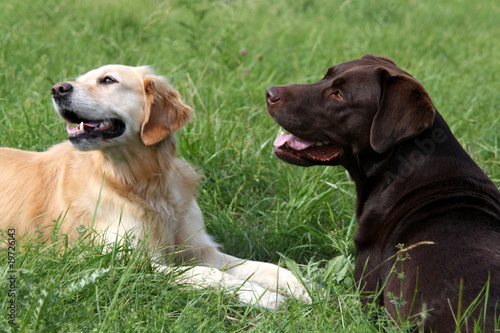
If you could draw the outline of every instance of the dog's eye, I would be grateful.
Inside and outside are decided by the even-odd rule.
[[[101,79],[101,83],[106,84],[116,83],[117,81],[113,78],[109,76],[106,76]]]
[[[341,93],[339,92],[341,91],[336,90],[338,91],[335,91],[331,94],[338,99],[342,100],[344,99]]]

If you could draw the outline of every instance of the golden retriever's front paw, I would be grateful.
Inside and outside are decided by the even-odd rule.
[[[296,287],[290,286],[289,289],[291,294],[294,298],[307,304],[311,304],[312,300],[307,290],[304,286],[300,285],[294,286]]]
[[[302,279],[295,277],[290,271],[281,269],[278,284],[279,291],[285,293],[294,297],[294,298],[307,304],[311,304],[312,300],[306,288],[308,286],[308,282]]]
[[[258,306],[272,310],[275,310],[282,306],[286,299],[286,298],[276,292],[273,292],[263,288],[262,287],[252,283],[247,282],[242,285],[237,292],[238,297],[241,302],[248,304],[258,305]]]

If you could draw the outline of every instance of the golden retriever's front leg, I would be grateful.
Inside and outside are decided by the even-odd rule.
[[[230,291],[234,291],[241,302],[248,304],[254,304],[268,309],[275,310],[284,303],[285,298],[279,294],[268,290],[258,285],[247,280],[235,277],[216,268],[203,266],[191,266],[177,267],[161,265],[155,265],[158,270],[164,272],[170,272],[177,269],[183,272],[176,278],[175,283],[188,286],[197,289],[203,289],[208,287],[219,288]]]
[[[304,286],[305,282],[298,279],[288,270],[273,264],[255,261],[245,260],[218,252],[214,250],[208,258],[204,258],[204,263],[209,264],[222,269],[227,273],[238,278],[247,280],[257,284],[271,291],[275,291],[288,294],[299,300],[309,304],[312,302]]]
[[[178,282],[189,285],[198,289],[209,287],[221,287],[228,290],[234,290],[240,301],[249,304],[255,304],[273,310],[278,308],[286,299],[279,294],[266,289],[248,280],[239,278],[222,271],[216,268],[201,266],[195,266],[182,273]]]

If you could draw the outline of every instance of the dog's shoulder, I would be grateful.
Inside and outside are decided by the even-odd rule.
[[[181,186],[184,190],[190,193],[194,193],[202,177],[191,165],[184,161],[178,158],[177,157],[174,161],[175,174],[178,175]]]

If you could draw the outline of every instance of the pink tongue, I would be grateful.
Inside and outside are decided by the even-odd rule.
[[[90,122],[88,123],[84,123],[84,126],[87,127],[92,127],[92,128],[100,126],[100,122]]]
[[[90,122],[88,123],[84,123],[84,127],[88,127],[93,128],[100,126],[100,122]],[[79,124],[78,123],[76,127],[72,127],[71,125],[67,125],[66,127],[68,131],[73,130],[79,127],[81,125]]]
[[[315,141],[310,141],[302,139],[297,137],[292,134],[287,134],[282,132],[280,136],[274,141],[274,146],[276,147],[280,147],[286,144],[287,143],[292,149],[297,150],[303,150],[315,144]]]

